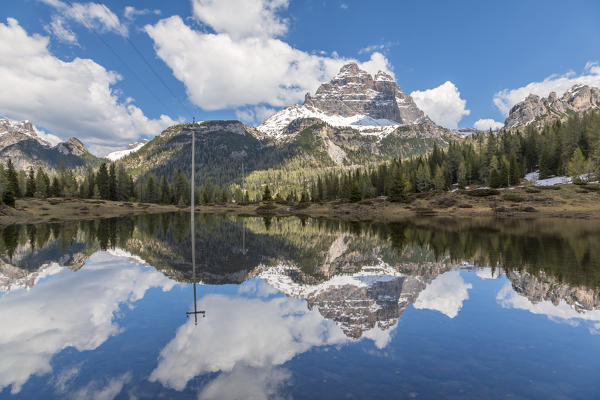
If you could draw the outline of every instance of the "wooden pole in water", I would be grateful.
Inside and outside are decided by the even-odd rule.
[[[192,281],[193,279],[194,305],[194,312],[187,312],[186,315],[194,314],[194,322],[197,326],[197,315],[202,313],[204,317],[206,312],[202,311],[198,311],[197,307],[196,284],[196,276],[195,253],[195,227],[194,218],[195,204],[194,200],[195,190],[195,129],[194,131],[195,123],[195,117],[191,131],[192,139],[192,151],[191,174],[191,205],[190,209],[191,225],[190,229],[191,231],[192,258],[193,274]]]

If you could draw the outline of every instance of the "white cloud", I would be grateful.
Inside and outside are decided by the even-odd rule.
[[[410,95],[420,109],[424,111],[435,123],[450,129],[456,129],[460,120],[465,116],[470,115],[470,110],[466,109],[466,101],[460,97],[460,93],[454,83],[447,81],[444,84],[432,89],[421,91],[413,91]]]
[[[280,394],[282,388],[291,378],[291,374],[288,370],[281,368],[259,368],[237,367],[230,372],[221,374],[214,380],[204,387],[198,397],[200,400],[223,399],[247,399],[260,400],[277,399],[282,398]]]
[[[187,26],[178,15],[162,20],[154,25],[146,25],[145,30],[153,40],[157,54],[172,70],[175,77],[185,84],[189,99],[195,104],[207,110],[212,110],[260,105],[275,107],[287,106],[303,100],[306,92],[314,92],[321,83],[333,77],[339,70],[342,65],[353,60],[343,59],[334,54],[330,57],[303,52],[278,39],[265,37],[263,33],[244,30],[261,36],[240,37],[240,29],[217,24],[215,30],[229,29],[233,32],[213,34],[194,30]],[[384,56],[379,53],[373,53],[367,62],[359,65],[373,74],[379,69],[389,72],[389,65]],[[229,15],[233,20],[242,12],[235,15]],[[271,28],[265,32],[272,32]]]
[[[143,298],[147,290],[156,286],[168,291],[176,284],[156,270],[136,266],[127,259],[115,257],[101,251],[92,256],[81,270],[74,272],[65,268],[51,278],[39,283],[30,290],[15,290],[4,295],[0,299],[0,348],[0,391],[11,385],[11,393],[17,393],[32,375],[43,375],[52,371],[51,358],[66,347],[72,347],[79,351],[96,349],[110,337],[122,331],[115,319],[115,315],[122,305],[130,305]]]
[[[260,105],[242,109],[235,110],[236,117],[247,124],[258,125],[277,112],[277,109]]]
[[[514,105],[523,100],[530,94],[534,94],[542,97],[546,97],[552,92],[556,92],[559,97],[575,84],[582,84],[591,86],[600,87],[600,65],[596,62],[588,62],[585,66],[583,74],[577,75],[573,70],[561,75],[554,74],[547,77],[542,82],[532,82],[522,87],[514,89],[504,89],[495,94],[493,100],[495,104],[504,115],[508,115],[509,111]]]
[[[9,118],[20,120],[30,120],[64,139],[71,136],[76,136],[86,143],[94,153],[101,154],[117,149],[136,140],[142,135],[152,136],[176,122],[164,114],[158,119],[150,119],[144,115],[141,109],[133,104],[120,101],[113,87],[121,78],[117,73],[108,70],[90,59],[76,58],[69,62],[62,61],[48,51],[49,38],[37,35],[29,35],[19,24],[17,20],[9,18],[6,24],[0,23],[0,74],[3,86],[0,92],[0,111]]]
[[[157,9],[138,9],[132,6],[126,6],[124,10],[124,18],[130,21],[134,20],[136,17],[140,16],[153,14],[155,15],[159,15],[161,14],[161,10]]]
[[[359,49],[358,53],[361,54],[367,53],[371,53],[375,51],[382,51],[385,49],[385,45],[383,44],[378,44],[376,45],[370,45],[363,48]]]
[[[490,129],[493,131],[501,129],[504,125],[502,122],[499,122],[492,119],[478,119],[474,124],[474,128],[480,131],[489,131]]]
[[[64,26],[65,19],[71,20],[80,24],[91,30],[102,32],[112,32],[124,36],[128,36],[128,30],[126,26],[120,22],[119,18],[109,8],[103,4],[90,2],[88,3],[74,3],[68,4],[59,0],[38,0],[56,9],[60,16],[53,16],[53,19],[62,17]]]
[[[508,281],[499,292],[496,299],[501,306],[508,309],[517,309],[526,310],[533,314],[545,315],[549,319],[556,322],[562,322],[574,325],[585,321],[588,325],[588,329],[597,329],[596,323],[600,322],[600,310],[596,309],[579,311],[562,299],[556,304],[548,300],[542,300],[534,303],[526,297],[516,292],[509,281]]]
[[[77,45],[78,43],[77,37],[73,31],[65,24],[64,18],[54,14],[50,23],[44,26],[45,30],[49,33],[55,36],[59,41],[70,44]]]
[[[413,306],[418,309],[429,309],[438,311],[450,318],[455,318],[462,307],[464,301],[469,298],[468,290],[472,288],[471,284],[465,282],[458,271],[454,270],[445,273],[436,277],[419,295]]]
[[[341,3],[340,6],[340,8],[344,9],[348,9],[349,8],[347,4],[345,3]]]
[[[126,373],[118,377],[109,379],[108,382],[97,380],[91,382],[84,387],[74,392],[70,398],[78,400],[86,400],[90,399],[95,400],[112,400],[120,394],[123,388],[123,386],[131,381],[131,373]]]
[[[199,302],[199,308],[207,311],[205,316],[196,327],[191,319],[179,328],[175,336],[160,353],[157,367],[152,371],[149,380],[160,382],[163,386],[177,390],[183,390],[190,379],[201,374],[212,372],[231,372],[240,367],[261,368],[269,368],[281,365],[300,353],[307,352],[311,347],[346,343],[349,340],[335,323],[324,319],[317,310],[309,310],[305,301],[292,298],[280,297],[268,299],[215,295],[206,295]]]
[[[192,0],[193,12],[197,19],[213,28],[216,33],[226,33],[235,39],[251,37],[263,37],[268,38],[280,36],[286,33],[288,28],[288,21],[279,17],[277,13],[287,8],[289,0]]]

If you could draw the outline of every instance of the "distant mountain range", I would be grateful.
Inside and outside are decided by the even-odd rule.
[[[512,107],[508,116],[505,122],[505,129],[518,129],[532,124],[538,127],[557,121],[564,121],[571,115],[578,114],[596,109],[600,109],[600,88],[592,87],[585,85],[574,85],[559,98],[554,91],[546,98],[542,98],[536,95],[531,94],[524,100]]]
[[[100,165],[101,159],[91,154],[85,146],[76,138],[71,138],[64,142],[52,143],[43,137],[37,129],[28,121],[17,122],[4,118],[0,120],[0,160],[11,159],[16,169],[26,169],[30,166],[41,167],[47,170],[57,170],[63,162],[66,168],[73,168]]]
[[[199,184],[209,179],[224,186],[241,180],[241,173],[260,175],[262,171],[312,171],[330,168],[346,168],[427,153],[436,144],[442,147],[478,131],[471,128],[452,131],[435,124],[397,84],[389,74],[381,71],[373,76],[358,67],[357,63],[348,63],[329,83],[323,83],[314,94],[307,93],[303,104],[284,108],[255,128],[238,121],[206,121],[199,123],[172,126],[151,140],[144,139],[121,150],[110,153],[104,158],[94,157],[76,137],[60,143],[52,143],[28,121],[18,122],[0,118],[0,159],[11,158],[18,169],[24,169],[32,165],[56,170],[63,161],[68,168],[96,166],[105,161],[121,161],[136,178],[152,173],[158,176],[169,175],[178,168],[189,174],[191,131],[195,132],[198,141],[196,155]],[[559,98],[553,93],[545,99],[532,94],[513,107],[506,119],[504,129],[521,129],[532,124],[539,126],[600,107],[600,89],[582,85],[576,85]]]

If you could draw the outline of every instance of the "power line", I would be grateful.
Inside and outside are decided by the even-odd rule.
[[[126,68],[140,83],[161,105],[167,109],[171,108],[165,104],[160,97],[153,92],[138,75],[125,61],[94,29],[90,27],[89,30],[112,52],[115,57],[119,59]],[[153,68],[147,60],[131,40],[128,36],[126,38],[128,42],[142,59],[146,65],[158,79],[161,83],[169,92],[172,97],[191,115],[193,113],[173,92],[170,88]],[[65,0],[69,5],[73,11],[77,13],[83,23],[85,17],[79,13],[70,0]],[[116,16],[109,10],[109,14],[114,20]],[[120,25],[118,18],[115,22]]]

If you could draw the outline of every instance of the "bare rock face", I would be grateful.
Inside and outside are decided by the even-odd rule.
[[[582,312],[600,309],[600,296],[597,291],[589,288],[572,286],[559,282],[556,278],[542,273],[538,277],[526,272],[510,271],[507,276],[516,292],[526,297],[534,304],[543,301],[549,301],[556,306],[563,300],[577,311]]]
[[[541,126],[554,121],[567,119],[570,113],[582,113],[594,109],[600,109],[600,88],[592,87],[585,85],[575,85],[559,98],[554,91],[546,98],[540,98],[539,96],[531,94],[523,101],[513,106],[505,122],[505,129],[515,129],[523,127],[533,123],[537,126]]]
[[[349,117],[356,115],[363,115],[376,119],[384,119],[401,124],[415,124],[432,121],[418,108],[410,96],[406,95],[398,86],[391,76],[381,71],[373,77],[367,72],[360,69],[356,63],[351,63],[342,67],[339,73],[328,83],[322,84],[317,90],[314,96],[306,95],[304,105],[313,107],[327,114]]]
[[[82,156],[88,153],[88,151],[84,144],[76,138],[72,137],[66,141],[58,144],[55,148],[65,155],[70,154],[78,156]]]

